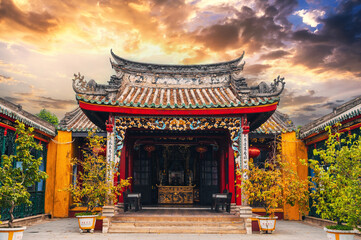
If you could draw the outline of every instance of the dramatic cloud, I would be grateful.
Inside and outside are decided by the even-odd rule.
[[[314,9],[316,10],[307,11],[309,10],[303,9],[295,12],[294,15],[297,15],[301,17],[304,23],[311,26],[312,27],[317,27],[320,23],[318,19],[323,16],[325,15],[325,11]]]
[[[260,60],[269,60],[281,58],[285,56],[290,55],[290,52],[282,50],[275,50],[277,51],[273,51],[266,54],[261,55]]]
[[[305,1],[299,2],[295,0],[195,0],[89,0],[83,1],[59,0],[1,0],[0,5],[0,95],[23,105],[29,111],[37,112],[42,108],[48,108],[61,117],[76,106],[71,85],[72,73],[80,71],[88,79],[94,79],[100,83],[106,83],[113,72],[109,64],[109,50],[113,49],[120,56],[136,61],[172,64],[191,64],[210,63],[235,59],[245,51],[245,66],[244,73],[248,83],[253,85],[266,80],[270,81],[279,75],[286,77],[286,90],[281,99],[280,109],[302,123],[325,113],[338,104],[337,100],[349,100],[349,97],[357,95],[361,81],[361,1],[357,0]]]
[[[361,61],[361,1],[343,1],[338,8],[340,10],[336,13],[319,20],[324,25],[318,32],[313,33],[308,30],[300,30],[293,33],[293,39],[298,41],[297,51],[294,57],[294,63],[304,65],[311,69],[318,68],[320,72],[325,71],[350,72],[354,74],[355,77],[361,77],[361,68],[360,70]]]
[[[253,65],[247,65],[247,67],[245,67],[244,73],[246,74],[257,75],[262,73],[271,67],[270,65],[255,64]]]

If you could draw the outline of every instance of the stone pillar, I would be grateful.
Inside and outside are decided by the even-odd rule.
[[[107,155],[106,153],[107,162],[108,166],[113,166],[114,164],[114,153],[115,149],[114,130],[114,118],[110,115],[108,120],[106,124],[107,138]],[[103,233],[107,233],[110,225],[110,218],[114,216],[115,214],[115,207],[112,199],[108,197],[106,205],[102,207],[102,216],[104,216],[103,223],[103,227],[102,229]],[[107,172],[106,179],[107,183],[113,186],[114,182],[114,172],[113,167],[110,167]]]
[[[243,184],[244,180],[248,179],[247,173],[246,172],[249,168],[249,135],[248,137],[249,129],[249,125],[247,121],[247,117],[245,116],[241,118],[242,127],[242,131],[240,135],[240,145],[241,149],[240,150],[242,165],[242,173],[241,177],[242,187],[242,198],[241,196],[243,206],[247,206],[248,202],[244,194],[243,193]]]

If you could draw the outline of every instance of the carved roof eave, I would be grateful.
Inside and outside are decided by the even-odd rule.
[[[111,49],[111,54],[115,62],[115,63],[110,60],[114,69],[120,71],[140,73],[151,72],[157,74],[196,74],[207,75],[219,73],[230,73],[234,71],[241,70],[243,69],[244,63],[241,62],[244,56],[244,51],[239,58],[230,61],[208,64],[186,65],[157,64],[149,63],[144,63],[132,61],[122,58],[113,53]]]

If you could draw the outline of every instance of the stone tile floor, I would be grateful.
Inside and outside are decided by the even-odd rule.
[[[319,227],[306,224],[301,222],[291,221],[278,221],[277,224],[276,231],[272,234],[260,234],[257,232],[251,235],[223,234],[218,235],[216,234],[104,234],[100,232],[90,233],[79,233],[77,225],[77,219],[71,218],[66,218],[64,219],[53,219],[42,222],[32,226],[29,226],[24,233],[24,240],[42,240],[65,239],[73,239],[80,240],[84,239],[89,240],[111,240],[115,239],[128,240],[144,240],[148,239],[157,240],[183,240],[187,239],[202,240],[213,240],[217,239],[238,240],[272,239],[276,240],[317,240],[327,240],[325,232]],[[355,240],[361,240],[361,237],[355,237]]]

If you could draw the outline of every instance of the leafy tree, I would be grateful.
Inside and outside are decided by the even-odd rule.
[[[120,195],[124,188],[130,185],[129,179],[121,179],[120,183],[114,185],[108,178],[112,178],[116,165],[113,163],[108,164],[105,156],[102,152],[102,148],[104,150],[105,140],[103,137],[96,135],[94,131],[90,131],[88,134],[86,146],[82,151],[83,159],[73,159],[73,163],[82,166],[83,171],[78,173],[79,175],[76,180],[75,184],[69,186],[68,191],[72,194],[73,200],[76,203],[87,207],[86,212],[91,213],[96,206],[102,206],[108,202],[106,201],[116,201],[116,196]],[[119,172],[115,173],[119,175]]]
[[[51,113],[51,112],[45,109],[43,109],[37,114],[35,115],[42,119],[56,126],[58,125],[59,121],[56,115]]]
[[[316,208],[316,212],[323,218],[334,220],[339,226],[343,222],[352,228],[361,225],[361,140],[361,136],[352,135],[350,134],[344,137],[340,132],[332,133],[332,129],[329,125],[326,129],[328,136],[324,149],[314,149],[314,155],[319,156],[320,160],[309,160],[310,166],[314,171],[315,176],[310,179],[313,183],[313,189],[311,192],[311,196],[314,200],[312,205]],[[336,127],[341,126],[338,123]]]
[[[2,155],[2,160],[0,168],[0,207],[3,208],[8,209],[10,215],[10,219],[8,224],[10,228],[13,227],[13,223],[14,217],[13,212],[15,207],[21,204],[31,205],[33,203],[29,200],[30,194],[27,189],[35,184],[35,183],[47,178],[47,174],[39,169],[42,162],[42,156],[36,159],[31,153],[32,150],[42,150],[42,145],[36,143],[32,134],[34,128],[28,128],[26,129],[24,124],[17,121],[16,133],[18,137],[15,141],[16,145],[16,155]],[[15,162],[21,163],[21,167],[14,167]]]
[[[261,204],[265,210],[267,216],[274,216],[274,209],[288,204],[292,206],[298,204],[300,211],[304,212],[308,210],[308,191],[309,181],[300,179],[297,173],[294,169],[296,169],[295,163],[291,163],[280,154],[281,150],[281,143],[279,139],[275,139],[273,149],[273,157],[265,161],[264,168],[259,167],[254,165],[252,158],[250,162],[250,167],[247,171],[248,179],[244,181],[244,190],[250,204],[255,203]]]

